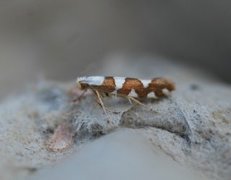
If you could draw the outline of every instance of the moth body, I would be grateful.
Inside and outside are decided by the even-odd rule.
[[[85,89],[91,89],[99,92],[102,93],[112,94],[125,96],[129,96],[142,99],[144,98],[151,97],[152,95],[156,97],[161,97],[166,95],[165,91],[170,91],[168,92],[174,91],[175,87],[174,83],[167,79],[163,78],[155,78],[147,80],[140,79],[136,78],[123,77],[103,76],[83,76],[85,77],[81,77],[77,78],[77,85],[78,85],[80,89],[84,90]]]

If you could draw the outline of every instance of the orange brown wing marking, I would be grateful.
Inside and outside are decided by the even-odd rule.
[[[127,95],[125,96],[129,95],[129,94],[132,90],[133,88],[137,94],[137,95],[139,98],[143,98],[147,96],[147,92],[144,87],[142,82],[139,80],[135,78],[126,78],[124,83],[121,89],[118,89],[117,92],[118,94]]]
[[[98,90],[102,92],[109,93],[113,93],[111,92],[115,91],[116,87],[114,78],[112,77],[105,77],[105,78],[102,85],[98,87]]]
[[[148,91],[149,92],[147,93],[154,92],[157,97],[160,97],[165,96],[165,95],[162,90],[165,89],[169,90],[170,91],[171,91],[175,90],[175,86],[174,83],[167,79],[163,78],[156,78],[152,79],[152,80],[147,89]]]

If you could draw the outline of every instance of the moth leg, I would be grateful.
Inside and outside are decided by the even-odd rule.
[[[107,110],[108,112],[112,112],[110,109],[105,106],[102,100],[102,95],[98,92],[97,94],[96,90],[93,90],[94,94],[97,96],[97,100],[96,100],[98,104],[102,109],[103,107],[103,109],[106,115]]]
[[[138,104],[141,105],[146,105],[142,103],[138,100],[131,96],[127,96],[127,98],[129,101],[129,102],[133,101]]]
[[[133,104],[131,99],[127,97],[128,100],[130,104]]]
[[[106,108],[104,105],[103,100],[102,102],[102,98],[100,94],[96,89],[95,92],[98,98],[100,104],[103,109],[103,110],[106,115],[106,117],[107,115],[109,120],[108,123],[112,123],[112,121],[110,115],[107,113]]]
[[[83,91],[79,96],[74,98],[73,101],[74,103],[75,101],[75,103],[80,101],[85,95],[87,91],[86,89],[84,90]]]
[[[138,100],[131,96],[130,96],[119,94],[116,95],[124,98],[126,98],[129,102],[131,105],[133,101],[134,102],[140,105],[145,105]]]
[[[96,94],[100,104],[103,109],[104,113],[107,114],[106,109],[102,100],[100,93],[96,90],[93,91],[96,93]]]

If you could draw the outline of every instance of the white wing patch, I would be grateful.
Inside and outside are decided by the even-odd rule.
[[[114,77],[116,87],[116,91],[117,90],[122,88],[125,81],[125,77]]]
[[[85,77],[81,77],[77,78],[77,82],[83,83],[91,85],[96,85],[98,86],[103,84],[105,77],[103,76],[83,76]]]
[[[154,92],[150,92],[147,96],[147,98],[157,98]]]
[[[134,89],[132,89],[128,96],[134,97],[138,97],[137,94]]]
[[[142,84],[143,84],[144,88],[147,88],[149,85],[151,81],[152,80],[141,80]]]

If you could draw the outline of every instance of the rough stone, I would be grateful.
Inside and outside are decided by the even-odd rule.
[[[137,133],[146,137],[153,145],[153,147],[157,147],[171,159],[182,165],[200,172],[213,179],[230,179],[231,173],[231,87],[222,83],[211,77],[198,71],[195,71],[181,65],[169,63],[160,58],[115,56],[106,60],[104,66],[99,73],[102,74],[125,76],[131,76],[143,78],[150,78],[158,76],[163,76],[172,79],[176,84],[177,89],[168,98],[164,98],[160,100],[149,99],[144,102],[145,106],[131,104],[125,99],[117,97],[107,97],[103,98],[108,113],[105,115],[102,109],[97,102],[96,97],[92,94],[88,93],[80,99],[76,101],[74,93],[70,93],[74,83],[63,84],[59,83],[45,82],[38,85],[33,90],[29,90],[23,95],[16,97],[11,97],[0,104],[0,156],[2,157],[0,172],[5,172],[5,179],[13,179],[9,175],[12,168],[7,168],[10,172],[4,171],[7,163],[21,171],[12,171],[21,177],[25,177],[33,171],[60,162],[59,160],[70,154],[74,151],[78,151],[84,144],[89,143],[102,136],[108,134],[117,129],[125,127],[135,129]],[[68,141],[62,152],[54,152],[47,148],[47,142],[55,137],[55,143]],[[60,128],[60,125],[65,122],[69,128]]]

